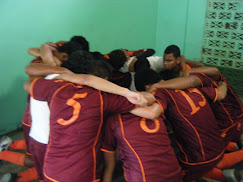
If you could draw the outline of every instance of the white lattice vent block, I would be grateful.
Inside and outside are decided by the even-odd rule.
[[[204,36],[203,38],[202,57],[202,62],[215,65],[239,69],[243,69],[243,0],[208,0],[208,4],[206,16]]]

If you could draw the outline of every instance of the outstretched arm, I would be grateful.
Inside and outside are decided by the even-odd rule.
[[[105,168],[103,178],[103,182],[112,182],[112,178],[115,167],[116,161],[116,153],[114,152],[115,153],[104,152]]]
[[[59,74],[61,75],[57,77],[57,79],[61,79],[78,84],[86,85],[99,90],[110,93],[123,96],[127,98],[131,103],[136,104],[142,106],[146,105],[148,102],[143,95],[140,94],[129,90],[129,89],[122,87],[119,86],[106,80],[92,75],[78,74]]]
[[[194,61],[186,59],[185,56],[181,55],[181,58],[184,62],[185,60],[185,63],[192,67],[202,67],[205,65],[197,61]]]
[[[57,74],[68,73],[72,73],[71,71],[63,67],[59,67],[53,66],[48,65],[39,63],[34,63],[36,64],[31,64],[26,67],[25,69],[25,73],[30,76],[38,77],[42,77],[46,76],[50,74]]]
[[[153,105],[141,107],[137,107],[130,111],[130,113],[131,113],[138,116],[150,119],[153,119],[151,120],[158,118],[162,113],[162,112],[161,108],[159,104],[155,102],[156,103],[151,104]]]
[[[31,48],[29,49],[28,50],[28,54],[29,54],[35,57],[40,57],[41,56],[40,53],[40,48]]]
[[[200,78],[199,80],[198,78],[193,76],[188,76],[190,77],[181,77],[165,81],[163,81],[163,80],[155,84],[153,84],[149,90],[150,92],[157,89],[158,88],[175,89],[181,89],[192,88],[196,87],[201,86]]]
[[[40,48],[40,54],[42,59],[44,63],[50,65],[55,66],[59,66],[61,62],[56,59],[53,54],[53,51],[56,51],[56,48],[50,44],[46,43],[48,44],[43,44]]]
[[[210,77],[211,77],[215,80],[218,80],[220,78],[220,74],[219,70],[215,67],[197,67],[199,68],[195,68],[189,69],[184,72],[184,76],[188,76],[192,73],[200,73],[200,72],[205,74]]]

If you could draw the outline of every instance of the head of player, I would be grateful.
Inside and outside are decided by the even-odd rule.
[[[168,70],[175,71],[179,71],[180,69],[181,55],[179,47],[175,45],[171,45],[169,46],[165,49],[163,58],[164,62],[165,69]]]
[[[79,43],[71,41],[65,43],[61,46],[56,49],[58,50],[53,51],[53,56],[54,56],[60,60],[62,62],[67,61],[69,59],[69,55],[70,55],[74,52],[78,50],[82,50],[82,46]]]
[[[80,44],[82,48],[82,50],[90,52],[89,51],[89,42],[82,36],[73,36],[70,40],[71,42],[75,42]]]
[[[95,59],[95,57],[89,52],[81,50],[80,50],[73,52],[69,57],[68,61],[64,62],[62,65],[62,67],[64,67],[68,69],[77,74],[91,74],[102,78],[107,79],[111,77],[111,69],[110,65],[103,60],[99,59]]]
[[[162,80],[161,76],[158,73],[151,69],[147,68],[143,69],[142,69],[135,73],[135,85],[137,90],[140,91],[147,91],[150,87],[152,85]]]
[[[119,49],[111,51],[108,55],[109,57],[109,62],[112,67],[116,70],[119,70],[124,64],[128,59],[128,57],[130,56],[126,55],[125,51],[121,49]]]

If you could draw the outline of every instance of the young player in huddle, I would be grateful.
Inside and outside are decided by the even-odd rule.
[[[186,90],[179,90],[157,89],[155,96],[160,104],[161,106],[161,110],[172,125],[180,149],[179,158],[182,168],[186,173],[184,177],[184,181],[191,181],[205,174],[208,178],[217,172],[218,179],[225,180],[226,174],[224,177],[222,169],[227,168],[243,160],[243,152],[242,150],[235,152],[230,155],[224,154],[225,145],[220,133],[216,120],[207,100],[221,100],[225,98],[227,89],[226,84],[222,83],[217,89],[211,87],[199,89],[193,88]],[[149,90],[152,84],[159,82],[161,79],[155,71],[147,69],[140,72],[135,75],[136,86],[138,90]],[[238,175],[231,174],[231,177],[235,177]],[[233,173],[236,171],[232,170],[230,171]]]
[[[42,101],[47,100],[50,108],[50,138],[44,164],[44,171],[45,181],[53,181],[57,180],[72,181],[95,181],[99,180],[99,174],[98,170],[100,155],[100,137],[103,120],[103,116],[110,112],[128,111],[134,108],[134,105],[130,103],[123,97],[112,95],[98,91],[89,87],[74,84],[65,81],[45,80],[34,80],[30,92],[31,92],[33,97]],[[82,70],[86,70],[80,55],[81,51],[73,53],[68,62],[67,62],[73,70],[71,71]],[[108,77],[108,72],[105,68],[105,62],[96,60],[95,61],[89,60],[97,67],[92,70],[92,74],[102,74]],[[28,91],[31,87],[28,83],[26,87]],[[123,91],[119,93],[124,94],[128,92]],[[66,168],[72,164],[73,168]],[[73,141],[72,145],[67,141]],[[69,155],[70,159],[66,160]],[[66,112],[62,112],[62,110],[66,110]],[[63,138],[59,138],[61,134]],[[53,89],[46,89],[51,87]]]

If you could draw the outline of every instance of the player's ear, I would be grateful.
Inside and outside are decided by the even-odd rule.
[[[151,85],[145,85],[145,90],[148,91],[150,89]]]
[[[61,53],[61,60],[63,61],[67,61],[69,56],[68,55],[67,53]]]
[[[179,64],[180,64],[182,59],[183,58],[179,57],[177,58],[176,59],[176,63]]]

